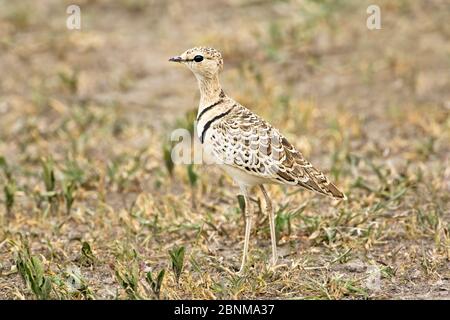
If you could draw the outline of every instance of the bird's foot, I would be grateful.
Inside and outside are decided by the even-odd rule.
[[[276,266],[278,261],[278,257],[276,256],[272,256],[271,260],[270,261],[269,265],[274,267],[275,266]]]
[[[240,265],[239,271],[236,272],[236,275],[239,276],[243,276],[245,273],[245,264],[241,264],[241,267]]]
[[[272,258],[269,263],[268,266],[268,270],[272,272],[274,272],[277,268],[278,270],[279,265],[278,264],[277,258],[273,257]]]

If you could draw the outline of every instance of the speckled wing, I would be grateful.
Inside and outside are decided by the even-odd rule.
[[[295,149],[280,132],[248,109],[240,105],[236,104],[228,114],[212,125],[210,138],[213,155],[223,163],[240,169],[249,174],[266,179],[272,183],[298,185],[321,194],[337,198],[345,198],[344,194],[331,183],[324,174],[312,166],[303,156],[300,152]]]

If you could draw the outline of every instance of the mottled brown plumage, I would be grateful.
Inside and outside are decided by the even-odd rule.
[[[300,152],[295,149],[280,132],[254,113],[233,101],[227,103],[234,106],[228,114],[211,126],[208,143],[212,143],[214,156],[221,160],[225,164],[238,168],[253,176],[265,178],[266,183],[297,185],[318,193],[336,198],[345,198],[344,194],[337,189],[322,172],[312,166],[303,156]]]
[[[212,48],[199,47],[187,50],[183,55],[169,59],[173,61],[183,63],[192,71],[197,79],[200,91],[200,100],[197,118],[197,127],[198,137],[203,145],[204,153],[209,162],[213,162],[227,172],[239,185],[244,196],[246,204],[246,226],[243,257],[240,272],[244,268],[248,247],[251,223],[251,213],[248,198],[248,192],[250,187],[258,185],[263,193],[269,218],[272,243],[272,262],[276,263],[277,258],[275,233],[274,214],[270,199],[262,184],[270,183],[299,186],[318,193],[338,199],[345,199],[345,195],[320,171],[312,166],[294,146],[276,129],[263,119],[225,94],[220,85],[219,74],[223,67],[223,60],[220,52]]]

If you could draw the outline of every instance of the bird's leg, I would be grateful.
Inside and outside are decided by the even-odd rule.
[[[271,263],[273,266],[276,265],[278,256],[277,253],[277,246],[275,228],[275,217],[271,199],[270,198],[268,194],[263,185],[260,185],[261,190],[265,198],[266,208],[268,215],[270,227],[271,240],[272,250],[272,259]]]
[[[241,191],[244,197],[245,209],[244,208],[245,222],[245,232],[244,245],[243,252],[242,261],[240,269],[238,273],[242,275],[247,258],[250,235],[252,219],[250,204],[247,187],[243,186],[241,186]]]

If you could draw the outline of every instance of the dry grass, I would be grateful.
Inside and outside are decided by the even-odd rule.
[[[65,27],[65,9],[69,2],[49,1],[0,2],[0,143],[0,219],[0,299],[38,298],[75,299],[152,298],[173,299],[252,298],[358,299],[365,298],[449,298],[450,285],[450,237],[449,233],[450,69],[450,8],[442,1],[378,1],[382,11],[382,31],[368,31],[365,25],[367,3],[359,1],[170,1],[90,1],[78,1],[82,9],[82,31],[68,31]],[[179,126],[190,127],[198,96],[192,74],[166,62],[169,57],[201,43],[220,48],[226,57],[223,84],[229,94],[271,121],[318,167],[325,168],[350,199],[342,204],[293,188],[270,187],[278,211],[277,230],[282,258],[276,271],[267,269],[270,239],[267,220],[258,210],[258,194],[254,195],[257,225],[252,236],[249,267],[245,276],[236,276],[233,271],[239,263],[243,237],[243,219],[236,196],[237,189],[228,178],[214,168],[175,166],[163,158],[170,132]],[[380,275],[380,287],[369,285],[375,275]]]

